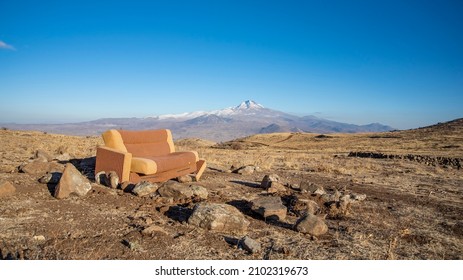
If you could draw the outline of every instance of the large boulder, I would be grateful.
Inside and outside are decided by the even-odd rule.
[[[8,181],[7,181],[0,184],[0,197],[3,197],[8,196],[14,193],[15,193],[16,189],[12,183]]]
[[[71,194],[75,194],[79,196],[85,196],[91,189],[91,185],[88,179],[79,172],[72,164],[68,163],[65,168],[60,180],[55,189],[54,196],[56,198],[61,199],[69,197]]]
[[[131,192],[138,196],[145,196],[153,193],[157,191],[159,187],[158,184],[149,182],[147,181],[144,181],[137,183]]]
[[[207,203],[201,203],[196,205],[192,214],[188,219],[188,223],[195,226],[208,230],[225,233],[240,234],[245,232],[250,223],[238,209],[230,205],[225,204]]]
[[[287,208],[283,205],[280,197],[276,196],[277,197],[269,196],[260,197],[251,201],[251,210],[260,215],[265,219],[274,220],[285,220],[287,212]]]
[[[162,185],[158,190],[158,193],[163,197],[170,197],[176,200],[184,199],[193,197],[194,194],[192,189],[188,186],[182,184],[172,180],[170,180]]]
[[[311,214],[307,214],[307,215],[298,220],[295,225],[295,229],[299,232],[312,235],[313,236],[317,237],[324,234],[328,231],[328,227],[325,222],[324,218]]]

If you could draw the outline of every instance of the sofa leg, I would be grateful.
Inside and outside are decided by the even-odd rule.
[[[196,173],[194,177],[195,181],[199,181],[199,180],[206,168],[206,164],[207,165],[205,160],[200,160],[196,163],[197,169]]]

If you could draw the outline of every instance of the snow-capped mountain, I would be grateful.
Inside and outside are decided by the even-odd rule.
[[[99,134],[111,128],[133,130],[167,128],[171,129],[176,139],[193,137],[217,141],[224,141],[259,133],[286,132],[312,132],[319,133],[342,132],[348,133],[359,132],[376,132],[392,130],[391,127],[376,123],[365,125],[356,125],[332,121],[311,116],[299,117],[279,111],[267,108],[253,100],[247,100],[236,106],[218,110],[208,111],[200,111],[141,118],[108,118],[87,122],[51,125],[38,124],[30,125],[8,124],[4,127],[15,129],[39,130],[56,133],[79,135],[92,135]]]
[[[152,117],[157,118],[161,120],[172,119],[180,119],[184,120],[191,119],[203,116],[211,115],[215,115],[223,117],[240,114],[247,115],[258,114],[262,109],[266,109],[262,105],[255,102],[251,100],[247,100],[238,105],[239,106],[225,108],[225,109],[209,111],[202,111],[190,112],[179,114],[169,114]]]

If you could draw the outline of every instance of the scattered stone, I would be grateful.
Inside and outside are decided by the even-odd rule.
[[[109,183],[109,187],[113,188],[114,189],[118,188],[119,184],[119,177],[115,171],[110,171],[107,175],[107,176]]]
[[[193,197],[193,190],[189,187],[175,181],[171,180],[162,185],[158,190],[158,193],[163,197],[171,197],[175,199],[173,200],[179,200],[185,198],[189,198]]]
[[[16,189],[12,183],[8,181],[7,181],[0,184],[0,197],[4,197],[12,194],[15,193]]]
[[[36,159],[36,161],[45,162],[49,162],[53,160],[52,156],[51,156],[46,152],[40,149],[36,151],[34,155],[34,159]]]
[[[46,240],[46,238],[42,235],[36,235],[38,236],[33,236],[33,240],[36,241],[42,242]]]
[[[120,184],[120,188],[125,192],[132,192],[132,191],[135,186],[136,185],[132,183],[127,181]]]
[[[317,237],[324,234],[328,231],[328,228],[323,218],[320,217],[312,214],[308,214],[297,221],[295,225],[295,229],[299,232]]]
[[[87,194],[91,189],[91,185],[87,178],[80,173],[72,164],[68,163],[66,165],[61,178],[55,189],[54,197],[59,199],[66,198],[70,196],[70,194],[76,194],[79,196],[83,196]]]
[[[238,209],[232,206],[227,204],[205,203],[201,203],[196,205],[191,216],[189,217],[188,222],[190,224],[208,230],[217,231],[215,232],[234,233],[239,234],[245,232],[250,223]]]
[[[153,193],[157,191],[159,187],[158,184],[149,182],[147,181],[144,181],[137,183],[131,192],[138,196],[145,196]]]
[[[262,180],[261,184],[261,188],[266,189],[266,190],[270,188],[272,182],[280,182],[280,178],[279,176],[275,174],[270,174],[272,175],[265,175],[263,179]]]
[[[252,254],[257,253],[261,251],[261,244],[257,241],[247,236],[246,236],[240,240],[238,244],[238,246],[244,249],[250,253]]]
[[[304,204],[305,212],[312,215],[317,213],[320,209],[319,205],[314,201],[309,199],[302,199],[298,200],[303,204]]]
[[[155,233],[159,233],[167,235],[169,234],[162,228],[156,225],[151,225],[143,229],[141,233],[144,235],[153,235]]]
[[[63,165],[56,162],[49,162],[33,161],[33,162],[25,164],[20,167],[20,171],[31,175],[42,175],[47,173],[58,172],[62,173],[64,169]]]
[[[190,186],[190,187],[193,192],[193,196],[196,196],[202,199],[206,200],[208,197],[208,190],[204,187],[197,185],[195,185]]]
[[[70,154],[66,153],[63,153],[59,155],[54,158],[56,160],[62,162],[66,162],[71,160],[71,158]]]
[[[236,173],[242,175],[250,175],[254,173],[256,171],[260,171],[260,168],[256,166],[250,165],[246,166],[243,166],[233,171],[233,173]]]
[[[260,215],[265,219],[274,220],[284,220],[286,217],[287,209],[282,203],[281,198],[277,196],[275,197],[269,196],[264,197],[260,197],[251,201],[251,210]]]
[[[270,188],[267,189],[267,193],[271,194],[281,192],[285,192],[287,190],[285,186],[282,184],[278,182],[271,182],[270,185],[271,185]]]
[[[364,201],[366,199],[366,195],[364,194],[351,194],[351,199],[355,201]]]
[[[268,193],[286,192],[286,188],[283,184],[279,176],[275,174],[270,174],[272,175],[265,175],[261,183],[261,187],[266,190],[267,190],[267,194]]]
[[[318,187],[313,193],[313,194],[322,196],[322,195],[326,194],[326,192],[323,187]]]
[[[38,181],[43,184],[56,184],[60,181],[62,174],[63,173],[55,172],[51,172],[53,173],[48,173],[41,177]]]
[[[107,186],[108,184],[108,179],[106,174],[105,171],[99,171],[95,176],[95,182],[100,185],[104,185]]]
[[[304,181],[301,181],[300,185],[299,183],[299,188],[301,192],[303,192],[314,193],[319,187],[315,184],[311,182]]]
[[[176,178],[179,183],[188,183],[192,182],[192,177],[189,175],[182,175],[184,176],[180,176]]]

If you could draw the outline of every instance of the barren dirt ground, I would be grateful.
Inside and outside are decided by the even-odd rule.
[[[0,130],[0,183],[11,181],[17,192],[0,198],[0,259],[463,259],[463,169],[458,164],[463,164],[463,120],[452,122],[416,130],[369,134],[335,134],[325,135],[294,133],[258,135],[218,144],[196,139],[186,139],[175,142],[180,150],[197,150],[208,162],[208,168],[198,184],[207,188],[209,192],[208,201],[226,203],[237,207],[250,222],[247,235],[261,244],[262,251],[252,254],[238,247],[235,242],[243,236],[211,232],[190,225],[186,222],[196,202],[162,205],[153,197],[140,197],[94,183],[92,171],[82,167],[82,161],[91,162],[97,146],[103,144],[100,137],[76,137],[28,131]],[[248,201],[263,194],[260,183],[265,174],[277,174],[289,184],[300,185],[307,183],[323,188],[333,195],[337,190],[344,193],[365,194],[366,199],[352,205],[348,212],[336,213],[321,203],[321,214],[327,214],[328,233],[317,238],[294,231],[293,226],[301,213],[290,207],[286,220],[277,222],[265,221],[249,209]],[[20,166],[32,161],[37,150],[42,150],[55,157],[60,157],[59,164],[70,162],[92,180],[92,189],[86,196],[57,200],[52,195],[54,185],[40,184],[38,180],[43,174],[20,173]],[[288,188],[285,192],[277,194],[288,207],[292,198],[320,200],[313,194]],[[231,166],[238,167],[247,165],[259,166],[261,170],[249,175],[230,173]],[[142,233],[142,229],[155,224],[162,230],[147,235]],[[349,156],[349,152],[363,152],[362,157]]]

